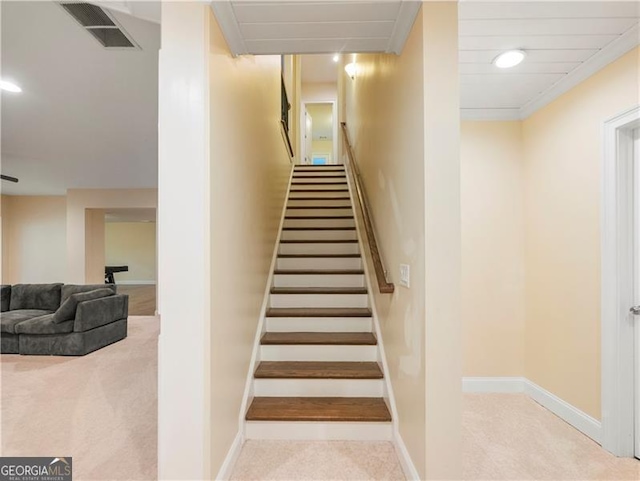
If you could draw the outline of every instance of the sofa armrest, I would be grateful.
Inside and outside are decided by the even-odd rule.
[[[84,332],[128,317],[128,295],[115,295],[111,296],[78,303],[74,325],[74,332]]]

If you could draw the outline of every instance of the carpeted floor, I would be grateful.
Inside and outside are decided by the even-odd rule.
[[[302,441],[261,441],[249,440],[244,445],[231,477],[235,481],[272,480],[292,481],[297,480],[336,481],[340,480],[365,481],[382,480],[396,481],[405,479],[393,447],[390,442]]]
[[[465,394],[464,399],[463,422],[463,472],[465,480],[514,480],[585,481],[590,480],[607,481],[640,480],[640,461],[614,457],[590,439],[523,394]]]
[[[130,317],[128,338],[83,357],[62,357],[1,355],[1,440],[2,456],[62,456],[73,457],[74,480],[152,480],[157,478],[157,342],[159,330],[159,319],[151,317]]]

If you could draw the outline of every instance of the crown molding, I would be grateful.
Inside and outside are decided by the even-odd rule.
[[[230,1],[212,1],[210,4],[214,14],[222,31],[229,48],[234,57],[241,55],[249,54],[247,48],[240,30],[236,16]]]
[[[401,3],[399,12],[395,22],[393,32],[389,40],[386,53],[395,53],[396,55],[400,55],[406,42],[416,18],[417,14],[423,2],[412,0],[402,0]]]
[[[579,66],[567,74],[559,81],[544,91],[536,97],[520,108],[520,119],[526,119],[535,112],[547,105],[591,76],[640,44],[640,24],[636,24],[619,37],[584,62]]]

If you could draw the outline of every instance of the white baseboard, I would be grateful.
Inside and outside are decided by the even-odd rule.
[[[399,432],[395,428],[392,441],[406,479],[409,481],[420,481],[420,476],[415,467],[412,461],[405,444]]]
[[[524,393],[535,401],[596,442],[601,444],[601,422],[597,420],[548,391],[524,377],[469,377],[462,380],[463,392],[470,393]]]
[[[120,281],[116,280],[116,285],[155,285],[157,281],[153,280],[130,280]]]
[[[601,422],[597,420],[541,387],[527,379],[525,386],[525,393],[538,403],[599,444],[601,444]]]
[[[332,440],[353,441],[393,441],[393,427],[391,422],[321,422],[259,421],[248,421],[245,425],[245,439],[271,440],[322,441]]]
[[[217,475],[214,479],[220,481],[228,480],[231,476],[233,469],[240,454],[244,443],[244,438],[241,432],[238,432],[233,442]]]

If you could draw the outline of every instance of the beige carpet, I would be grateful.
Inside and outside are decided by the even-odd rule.
[[[523,394],[465,394],[464,399],[463,426],[463,467],[465,480],[577,480],[598,480],[607,481],[640,480],[640,461],[614,457],[590,439]]]
[[[305,480],[331,481],[346,480],[366,481],[371,480],[405,480],[392,444],[388,442],[357,442],[335,441],[316,442],[306,441],[261,441],[249,440],[244,445],[231,477],[235,481],[280,480],[284,481]]]
[[[1,355],[1,447],[3,456],[73,456],[74,480],[151,480],[157,478],[157,340],[159,329],[159,319],[151,317],[130,317],[128,338],[84,357],[62,357]]]

